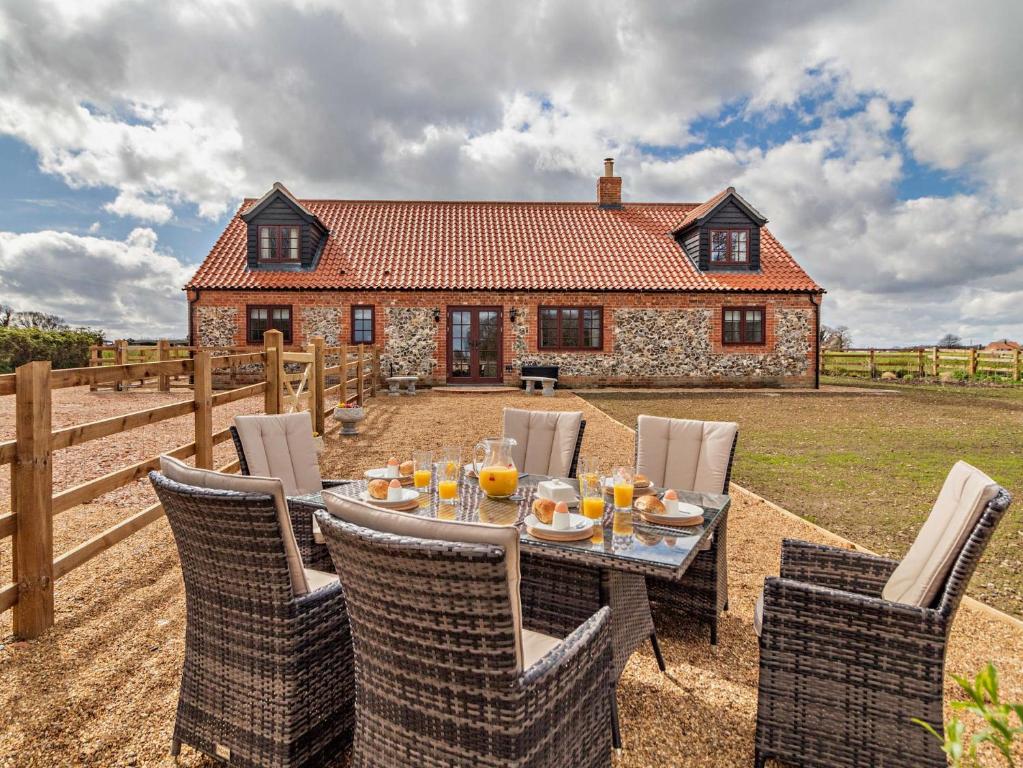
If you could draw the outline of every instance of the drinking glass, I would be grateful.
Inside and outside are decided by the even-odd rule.
[[[631,536],[633,532],[632,508],[634,491],[632,468],[625,466],[614,467],[612,475],[614,500],[613,532],[614,536]]]
[[[598,461],[593,457],[584,456],[580,458],[578,474],[580,497],[580,508],[583,515],[593,520],[601,520],[604,512],[603,492]]]
[[[449,502],[458,498],[458,483],[462,465],[462,450],[457,447],[448,447],[441,450],[436,468],[438,496],[440,500]]]
[[[416,490],[423,493],[428,491],[432,480],[432,453],[428,451],[417,451],[413,453],[414,473],[413,480]]]

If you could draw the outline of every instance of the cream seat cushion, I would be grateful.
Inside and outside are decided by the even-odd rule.
[[[524,668],[525,662],[520,600],[519,533],[515,527],[475,523],[436,520],[383,509],[371,506],[348,497],[325,491],[322,497],[329,512],[340,519],[361,527],[394,535],[441,541],[498,545],[504,548],[512,618],[516,640],[515,651],[518,672]]]
[[[523,657],[523,665],[526,670],[560,644],[560,640],[554,637],[523,628],[522,633]]]
[[[545,412],[504,408],[504,436],[516,440],[516,446],[512,448],[512,455],[517,468],[522,472],[566,478],[569,474],[582,418],[582,412]]]
[[[903,560],[895,569],[882,592],[882,597],[886,600],[929,608],[941,590],[957,558],[987,505],[998,492],[999,486],[985,474],[965,462],[959,461],[954,466],[947,477],[931,512]]]
[[[172,481],[195,487],[255,494],[267,494],[273,497],[293,591],[296,596],[306,595],[310,590],[310,585],[293,532],[282,482],[276,478],[238,475],[224,473],[192,467],[173,457],[162,455],[160,459],[161,472]]]
[[[724,486],[738,425],[733,422],[709,422],[640,415],[638,421],[637,472],[646,475],[654,485],[673,489],[718,494],[728,492]]]
[[[322,480],[319,468],[317,447],[313,434],[309,413],[299,412],[291,414],[236,416],[233,420],[240,439],[250,475],[280,478],[286,495],[295,496],[317,492],[322,489]]]

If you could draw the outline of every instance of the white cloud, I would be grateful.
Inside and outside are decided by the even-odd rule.
[[[1023,291],[1019,261],[1023,240],[1023,101],[1015,97],[1023,72],[1017,37],[1023,22],[1023,5],[1011,0],[978,0],[965,15],[956,4],[931,4],[923,13],[918,2],[791,2],[770,9],[713,2],[491,2],[403,3],[260,0],[147,4],[110,0],[88,4],[9,0],[0,11],[0,132],[14,135],[38,151],[42,168],[74,186],[113,188],[109,212],[160,225],[184,205],[206,218],[218,217],[244,195],[259,195],[277,178],[301,196],[591,199],[603,155],[615,154],[628,199],[700,200],[732,183],[771,218],[773,230],[828,291],[825,319],[850,326],[861,342],[882,344],[912,339],[924,317],[934,328],[974,323],[974,303],[983,292]],[[807,121],[794,135],[764,147],[703,145],[696,121],[717,116],[726,108],[765,125],[791,108]],[[913,162],[966,180],[965,192],[901,201],[898,187]]]
[[[157,249],[157,235],[151,228],[137,228],[123,241],[52,231],[25,233],[0,232],[0,294],[19,310],[35,310],[59,315],[73,325],[83,325],[104,329],[108,338],[127,337],[183,337],[187,332],[187,305],[181,288],[192,272],[175,258]]]
[[[149,202],[130,193],[120,192],[113,202],[104,205],[104,210],[122,217],[132,217],[157,224],[166,224],[173,216],[173,209],[169,206],[162,203]]]

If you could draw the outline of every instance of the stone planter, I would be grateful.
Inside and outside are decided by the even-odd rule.
[[[333,418],[342,424],[341,435],[358,435],[357,424],[365,418],[365,408],[361,406],[353,408],[334,408]]]

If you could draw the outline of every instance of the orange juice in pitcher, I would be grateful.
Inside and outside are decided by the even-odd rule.
[[[473,468],[476,474],[481,488],[488,497],[495,499],[506,499],[515,495],[518,488],[518,472],[511,451],[516,444],[516,440],[509,438],[488,438],[478,443],[473,452]],[[482,461],[478,461],[478,454],[482,450],[484,455]]]

